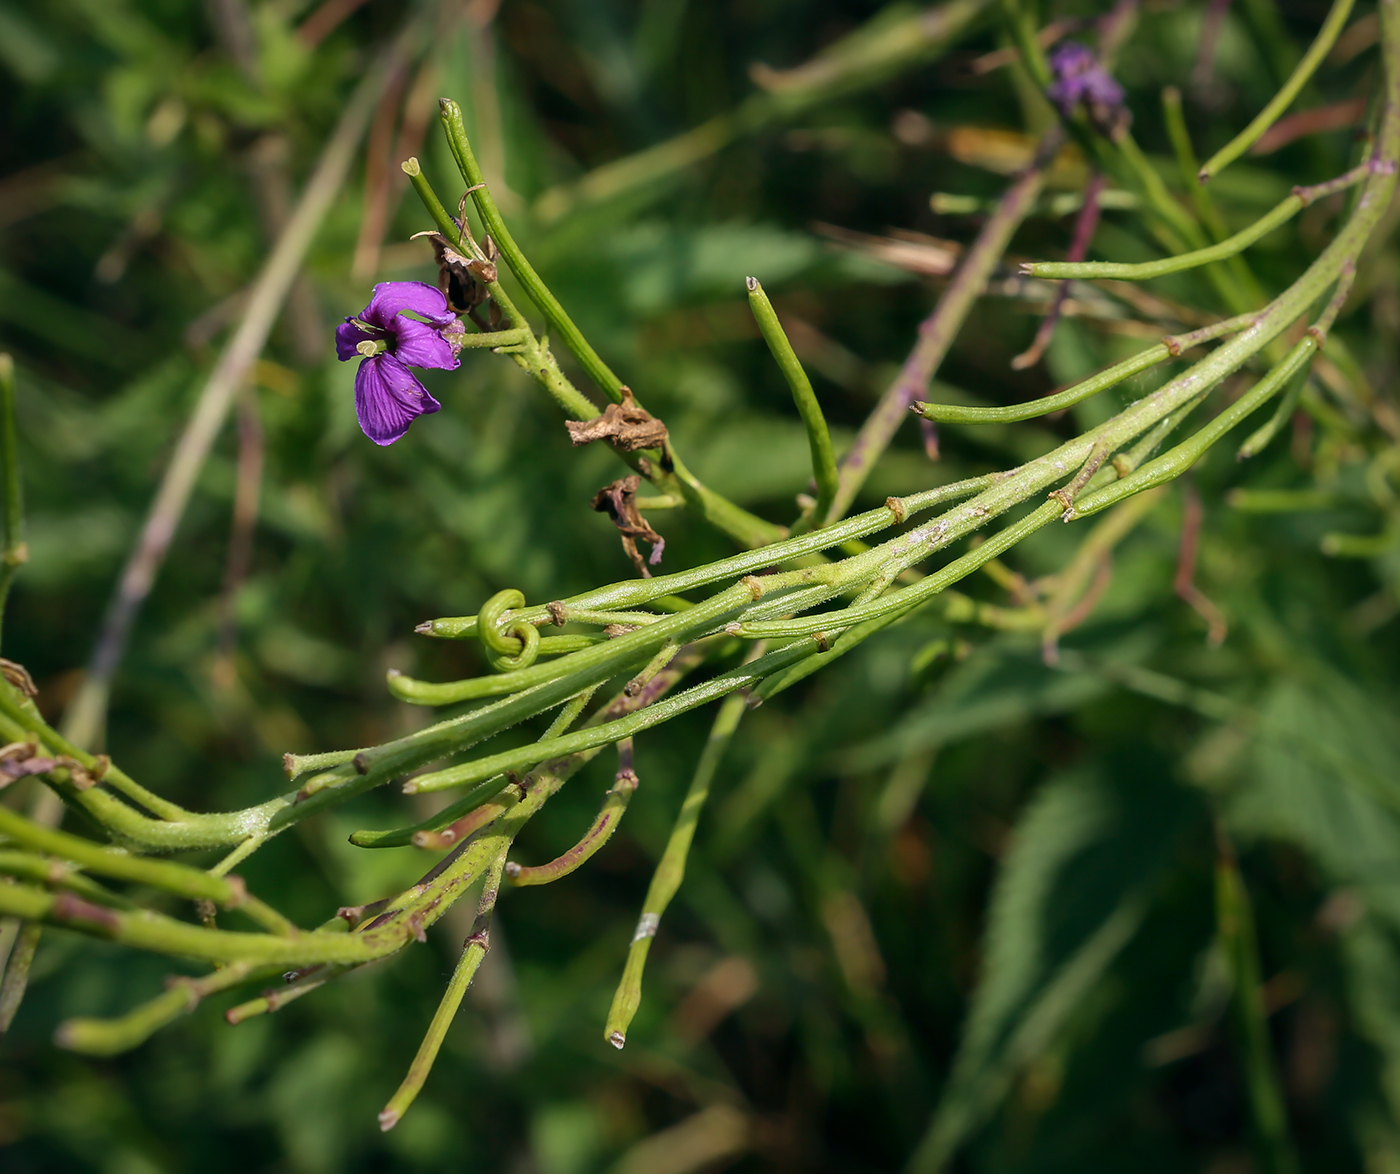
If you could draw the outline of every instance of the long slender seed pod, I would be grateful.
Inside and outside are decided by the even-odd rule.
[[[746,281],[750,308],[761,333],[788,384],[800,416],[806,429],[817,496],[809,516],[818,525],[825,520],[838,486],[838,476],[834,453],[825,417],[809,380],[783,329],[769,298],[756,277],[748,277]]]
[[[603,848],[615,832],[638,785],[637,775],[629,766],[618,772],[614,784],[606,793],[604,802],[595,820],[576,844],[553,860],[539,866],[523,866],[515,862],[507,862],[504,873],[511,884],[518,887],[543,885],[563,878],[578,870]]]
[[[686,861],[702,809],[708,799],[713,780],[725,751],[746,710],[746,696],[736,693],[725,700],[719,710],[664,851],[651,880],[628,953],[623,976],[614,995],[604,1031],[605,1039],[620,1050],[625,1044],[627,1031],[640,1003],[642,978],[648,953],[662,916],[684,878]],[[755,645],[754,657],[761,653],[761,645]]]
[[[1188,347],[1245,329],[1255,321],[1257,314],[1246,314],[1225,320],[1184,336],[1173,336],[1163,343],[1145,350],[1061,392],[1021,404],[990,408],[922,402],[913,403],[912,410],[927,419],[947,423],[986,424],[1017,422],[1038,417],[1069,407],[1117,385],[1180,353]]]
[[[248,982],[274,977],[276,968],[257,968],[246,962],[234,962],[199,979],[180,978],[173,981],[165,992],[123,1016],[112,1019],[75,1018],[61,1024],[56,1034],[56,1042],[70,1050],[90,1055],[112,1056],[131,1049],[142,1043],[158,1030],[196,1007],[204,997]]]
[[[1375,164],[1368,161],[1333,180],[1310,187],[1300,187],[1254,223],[1217,244],[1157,261],[1130,264],[1110,262],[1036,262],[1022,264],[1021,271],[1024,275],[1053,279],[1110,279],[1138,281],[1183,271],[1232,257],[1284,224],[1299,211],[1321,197],[1357,185],[1374,172]]]
[[[380,1128],[386,1132],[394,1127],[421,1090],[430,1072],[448,1030],[481,962],[489,949],[489,926],[499,890],[505,852],[504,847],[486,875],[473,929],[466,941],[454,973],[404,1080],[379,1115]]]
[[[758,550],[748,551],[704,566],[647,579],[632,579],[542,606],[519,608],[516,617],[540,624],[552,621],[556,609],[563,608],[567,616],[574,608],[597,612],[594,618],[582,622],[632,624],[638,622],[625,613],[615,619],[605,618],[615,607],[624,609],[646,604],[658,605],[663,598],[764,569],[772,565],[794,562],[891,527],[926,509],[972,495],[999,480],[999,475],[993,474],[966,479],[890,501],[896,504],[878,507],[817,531],[781,541]],[[433,634],[463,639],[476,633],[477,616],[432,620]],[[647,622],[657,622],[664,618],[646,612]]]
[[[1248,459],[1263,451],[1285,425],[1291,421],[1298,408],[1307,381],[1306,377],[1297,377],[1289,386],[1281,398],[1272,416],[1242,443],[1236,455],[1238,460]]]
[[[1244,130],[1211,157],[1200,170],[1198,177],[1201,183],[1207,182],[1248,150],[1287,109],[1334,45],[1353,7],[1353,0],[1334,0],[1333,5],[1312,45],[1280,89]]]

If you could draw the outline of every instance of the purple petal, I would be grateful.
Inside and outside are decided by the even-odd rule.
[[[1082,73],[1096,66],[1097,60],[1093,52],[1086,45],[1073,41],[1065,41],[1050,54],[1049,61],[1052,71],[1058,79]]]
[[[375,340],[386,337],[383,331],[369,330],[357,324],[351,319],[347,318],[335,331],[337,356],[341,362],[357,357],[357,347],[360,342],[367,340]]]
[[[377,445],[386,446],[400,439],[417,416],[437,412],[441,406],[426,390],[414,375],[393,355],[383,353],[363,360],[356,374],[355,399],[358,420],[364,434]]]
[[[453,370],[460,366],[459,361],[449,343],[444,339],[437,326],[427,324],[403,316],[397,323],[397,339],[392,351],[400,361],[409,366]]]
[[[1085,78],[1084,97],[1090,103],[1113,107],[1122,105],[1125,95],[1122,86],[1106,72],[1099,70]]]
[[[1091,50],[1077,42],[1065,41],[1052,52],[1049,59],[1054,81],[1047,89],[1047,95],[1068,119],[1081,101],[1088,104],[1096,118],[1105,112],[1093,112],[1094,107],[1108,108],[1106,114],[1123,105],[1124,90],[1103,68]]]
[[[439,289],[421,282],[385,282],[376,285],[369,303],[360,317],[363,321],[387,330],[396,331],[401,327],[397,317],[407,311],[416,314],[437,325],[446,325],[455,317],[447,307],[446,298]]]

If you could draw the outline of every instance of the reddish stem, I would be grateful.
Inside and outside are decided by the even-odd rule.
[[[1198,553],[1199,535],[1203,519],[1203,510],[1199,496],[1193,486],[1186,484],[1184,488],[1184,509],[1178,562],[1174,583],[1175,593],[1186,602],[1208,623],[1208,641],[1213,647],[1222,644],[1228,632],[1228,623],[1222,611],[1195,584],[1194,579]]]
[[[1076,221],[1070,246],[1065,261],[1075,263],[1084,260],[1097,228],[1100,212],[1099,200],[1105,184],[1105,176],[1096,171],[1090,179]],[[1049,311],[1043,320],[1030,347],[1011,361],[1012,368],[1018,370],[1028,368],[1039,361],[1051,341],[1073,283],[1066,281],[1060,283]]]

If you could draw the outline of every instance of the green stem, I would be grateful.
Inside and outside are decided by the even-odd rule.
[[[1309,362],[1318,344],[1307,336],[1292,348],[1285,358],[1245,394],[1188,439],[1111,486],[1078,498],[1075,503],[1075,513],[1082,517],[1100,511],[1132,495],[1174,479],[1189,470],[1211,445],[1280,390]]]
[[[0,874],[17,877],[50,887],[65,889],[95,903],[117,908],[135,908],[135,903],[85,876],[72,863],[51,857],[13,850],[0,850]]]
[[[697,686],[624,717],[559,737],[467,762],[458,767],[417,777],[405,785],[405,792],[412,793],[429,792],[470,785],[502,771],[528,769],[534,764],[609,745],[664,723],[681,714],[755,685],[767,675],[803,657],[807,650],[798,644],[772,653],[749,664],[729,670]]]
[[[404,846],[410,844],[422,847],[446,848],[505,812],[508,806],[504,799],[492,806],[495,812],[485,813],[468,828],[456,828],[450,840],[443,842],[444,837],[429,841],[428,836],[451,828],[483,805],[483,801],[501,793],[489,791],[487,785],[497,780],[487,780],[486,784],[427,819],[413,825],[389,831],[356,831],[349,836],[350,843],[363,848],[382,848]],[[596,691],[596,686],[582,691],[567,702],[545,732],[544,738],[554,737],[566,731],[578,717]],[[576,764],[581,766],[586,759]]]
[[[1219,848],[1216,871],[1217,940],[1232,979],[1232,1014],[1258,1151],[1265,1174],[1295,1174],[1299,1163],[1290,1139],[1283,1095],[1276,1069],[1263,1000],[1254,923],[1250,903],[1233,851],[1222,831],[1218,833]]]
[[[274,977],[279,971],[271,967],[256,968],[247,962],[235,962],[198,979],[178,978],[171,981],[167,991],[121,1017],[110,1019],[74,1018],[61,1024],[56,1034],[56,1042],[61,1046],[87,1055],[112,1056],[136,1047],[161,1028],[195,1009],[204,997],[252,981]]]
[[[506,849],[502,848],[499,855],[487,872],[472,932],[466,941],[451,979],[404,1080],[379,1115],[380,1128],[386,1132],[395,1126],[421,1090],[431,1070],[446,1034],[477,971],[489,948],[489,925],[499,890]]]
[[[1292,418],[1298,407],[1307,379],[1302,377],[1295,379],[1285,392],[1271,418],[1245,440],[1237,452],[1237,460],[1243,460],[1255,456],[1265,448]]]
[[[615,992],[604,1030],[605,1039],[620,1050],[625,1044],[627,1031],[640,1003],[642,978],[648,953],[662,916],[683,880],[688,855],[700,814],[708,798],[717,768],[747,707],[747,696],[740,691],[728,697],[719,709],[671,834],[650,883],[628,953],[623,976]],[[753,655],[757,656],[762,646],[756,646]]]
[[[206,872],[171,862],[139,858],[124,852],[112,850],[68,833],[40,826],[8,808],[0,806],[0,833],[15,843],[77,864],[89,871],[127,881],[147,885],[188,898],[209,900],[226,907],[237,907],[248,898],[241,881],[211,876]]]
[[[1063,507],[1056,502],[1047,502],[1025,518],[984,541],[967,554],[922,579],[913,586],[843,610],[804,618],[771,622],[746,622],[729,629],[733,634],[750,638],[781,638],[843,631],[865,622],[891,614],[901,616],[1000,555],[1037,529],[1060,516]]]
[[[1332,181],[1306,188],[1299,187],[1273,209],[1251,225],[1215,245],[1155,261],[1134,264],[1109,262],[1044,262],[1022,263],[1021,274],[1040,278],[1061,279],[1113,279],[1139,281],[1194,268],[1233,257],[1288,221],[1300,210],[1322,196],[1354,186],[1372,174],[1375,167],[1369,161]]]
[[[30,972],[42,931],[42,926],[35,923],[26,923],[21,926],[11,951],[0,982],[0,1034],[7,1032],[22,1001],[26,990]]]
[[[1000,479],[994,474],[963,480],[901,498],[890,498],[886,504],[822,529],[685,571],[642,580],[631,579],[547,605],[515,609],[508,617],[538,624],[552,620],[555,608],[562,608],[567,619],[575,608],[594,613],[598,618],[586,622],[614,622],[600,618],[618,608],[633,607],[772,566],[794,562],[880,531],[936,505],[972,495]],[[477,616],[430,620],[433,634],[463,639],[475,635]],[[667,618],[645,613],[649,623]],[[635,623],[622,612],[616,622]]]
[[[290,1003],[318,989],[328,981],[357,967],[353,965],[320,966],[310,973],[281,986],[269,988],[260,995],[228,1009],[223,1015],[227,1023],[234,1026],[256,1016],[275,1012]]]
[[[751,311],[762,335],[787,382],[807,432],[817,499],[809,515],[817,526],[825,520],[837,488],[838,477],[834,453],[825,417],[809,380],[783,329],[771,302],[757,279],[749,276],[746,280]]]
[[[1286,110],[1321,63],[1334,44],[1353,6],[1353,0],[1335,0],[1316,38],[1303,58],[1276,94],[1244,130],[1208,160],[1198,173],[1199,182],[1205,183],[1246,152]]]
[[[990,408],[922,402],[912,405],[914,411],[925,418],[940,422],[975,424],[1006,423],[1027,420],[1069,407],[1119,384],[1192,346],[1242,330],[1253,324],[1258,314],[1246,314],[1222,321],[1187,335],[1175,336],[1087,379],[1062,392],[1021,404]]]
[[[152,952],[223,962],[245,961],[273,965],[304,965],[329,962],[366,962],[397,952],[412,936],[411,928],[397,924],[377,933],[352,935],[316,931],[294,937],[199,928],[147,910],[125,912],[87,903],[69,894],[52,895],[20,884],[0,885],[0,914],[61,926]]]
[[[441,116],[450,150],[468,187],[486,230],[490,233],[505,260],[532,300],[548,321],[554,334],[563,339],[597,386],[614,402],[620,402],[622,382],[594,350],[534,269],[514,239],[497,207],[466,135],[460,108],[452,99],[440,99]]]
[[[1075,510],[1080,517],[1099,511],[1132,494],[1173,479],[1185,472],[1217,441],[1242,420],[1255,411],[1305,369],[1323,342],[1350,289],[1356,269],[1349,263],[1339,279],[1335,293],[1320,318],[1276,366],[1252,388],[1184,442],[1110,486],[1076,501]]]

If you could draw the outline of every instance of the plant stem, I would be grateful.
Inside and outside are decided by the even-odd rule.
[[[1307,382],[1306,377],[1297,377],[1285,392],[1271,418],[1247,438],[1242,444],[1236,454],[1238,460],[1242,460],[1255,456],[1264,449],[1293,417],[1297,409]]]
[[[491,234],[507,263],[539,310],[543,313],[554,333],[563,339],[597,386],[615,403],[622,399],[622,382],[595,351],[536,272],[514,239],[497,207],[466,135],[460,108],[455,101],[440,98],[441,116],[450,149],[473,198],[486,230]]]
[[[394,1127],[419,1093],[431,1070],[446,1034],[475,975],[489,948],[489,925],[499,891],[506,850],[504,847],[487,872],[472,931],[465,943],[455,970],[406,1076],[379,1116],[380,1129],[386,1132]]]
[[[1248,150],[1288,108],[1331,49],[1353,7],[1353,0],[1334,0],[1333,5],[1312,45],[1276,94],[1242,132],[1212,156],[1200,170],[1198,177],[1201,183],[1207,182]]]
[[[1285,223],[1314,200],[1357,184],[1373,173],[1374,166],[1369,161],[1331,181],[1311,187],[1300,187],[1253,224],[1221,242],[1190,252],[1150,262],[1132,264],[1109,262],[1038,262],[1022,264],[1021,271],[1023,275],[1054,279],[1084,279],[1103,278],[1138,281],[1186,270],[1233,257]]]
[[[514,862],[507,862],[506,874],[511,884],[519,887],[540,885],[554,882],[573,873],[604,847],[616,830],[638,784],[637,776],[629,766],[618,772],[614,784],[605,795],[604,802],[597,817],[577,843],[552,861],[538,866],[522,866]]]
[[[25,993],[29,975],[43,927],[34,923],[26,923],[21,926],[3,971],[3,979],[0,983],[0,1035],[8,1031]]]
[[[67,889],[88,900],[116,908],[135,908],[135,903],[88,878],[72,863],[51,857],[13,850],[0,850],[0,874],[21,878],[51,887]]]
[[[700,814],[708,798],[717,768],[747,708],[747,696],[740,691],[728,697],[720,707],[660,861],[654,871],[628,953],[623,976],[615,992],[604,1030],[605,1039],[620,1050],[625,1044],[627,1030],[640,1004],[642,978],[648,953],[662,916],[683,880],[688,855]],[[755,645],[749,660],[756,659],[761,653],[763,645]]]
[[[837,490],[838,475],[827,423],[811,384],[783,329],[771,302],[757,279],[750,276],[746,279],[750,308],[761,333],[788,384],[807,433],[817,498],[809,516],[818,526],[826,519]]]
[[[0,806],[0,833],[12,842],[80,865],[86,870],[136,883],[148,885],[192,899],[209,900],[226,907],[236,907],[248,896],[241,882],[212,876],[205,872],[172,862],[143,859],[127,853],[105,848],[89,840],[57,830],[39,826],[8,808]]]
[[[887,504],[814,532],[794,537],[689,570],[643,580],[631,579],[547,605],[522,608],[510,613],[510,618],[535,623],[551,622],[555,608],[562,608],[566,618],[572,618],[574,609],[597,612],[596,618],[580,622],[606,623],[611,622],[634,623],[625,612],[613,613],[613,609],[632,607],[779,564],[790,563],[880,531],[932,506],[972,495],[1000,479],[994,474],[959,481],[901,498],[891,498]],[[477,616],[430,620],[433,634],[453,638],[465,638],[476,634]],[[648,613],[649,623],[666,618]],[[616,621],[602,618],[604,614],[617,614]]]
[[[1042,185],[1044,168],[1064,140],[1063,132],[1057,127],[1046,133],[1038,148],[1035,160],[1006,192],[994,213],[985,223],[958,270],[928,318],[920,326],[918,341],[895,379],[863,425],[840,468],[838,488],[824,521],[833,522],[846,513],[880,455],[884,452],[917,396],[925,391],[1019,225],[1033,207]]]
[[[1237,1045],[1240,1051],[1255,1138],[1262,1169],[1268,1174],[1296,1174],[1298,1162],[1289,1137],[1286,1110],[1273,1055],[1263,1001],[1255,927],[1249,900],[1232,848],[1222,830],[1217,829],[1216,900],[1218,945],[1228,966],[1233,989],[1231,1002]]]
[[[1188,335],[1170,337],[1163,343],[1145,350],[1059,393],[1021,404],[990,408],[922,402],[911,405],[912,409],[924,418],[940,422],[975,424],[1009,423],[1035,418],[1073,405],[1119,384],[1194,345],[1242,330],[1253,324],[1258,314],[1247,314],[1219,322]]]
[[[123,1016],[111,1019],[74,1018],[61,1024],[56,1034],[56,1042],[68,1049],[89,1055],[110,1056],[126,1051],[142,1043],[158,1030],[181,1016],[194,1010],[204,997],[251,981],[273,977],[279,971],[270,967],[256,968],[247,962],[234,962],[198,979],[175,978],[165,992]]]
[[[1273,369],[1247,392],[1191,437],[1160,457],[1135,470],[1115,484],[1078,500],[1075,504],[1076,512],[1081,516],[1096,512],[1130,495],[1172,479],[1188,470],[1223,435],[1290,383],[1306,366],[1325,340],[1326,334],[1347,296],[1355,273],[1354,267],[1349,262],[1338,281],[1337,289],[1320,319]]]

